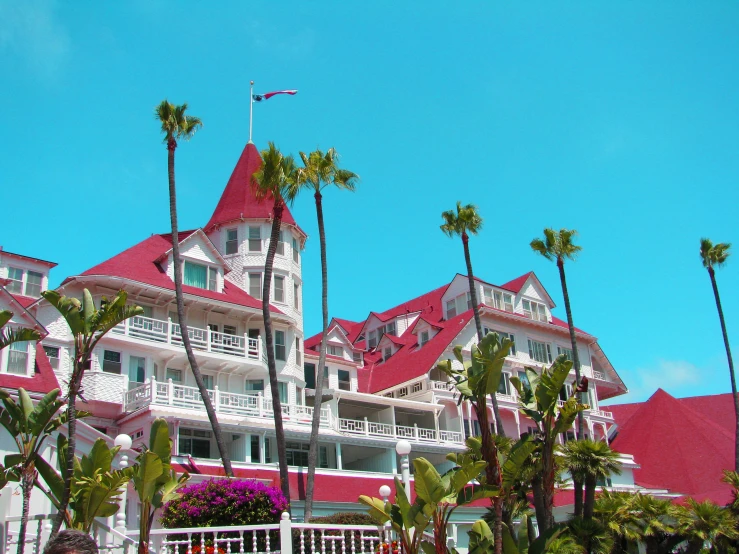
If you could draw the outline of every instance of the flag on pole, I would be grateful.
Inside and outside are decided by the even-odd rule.
[[[275,95],[282,94],[294,95],[299,91],[295,90],[282,90],[280,91],[275,91],[262,94],[254,94],[252,99],[256,102],[260,102],[268,99]]]

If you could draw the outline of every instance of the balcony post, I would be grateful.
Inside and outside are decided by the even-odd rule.
[[[156,380],[153,374],[149,381],[150,383],[150,396],[151,402],[153,405],[156,401]]]
[[[244,333],[244,346],[245,344],[244,353],[244,357],[249,358],[249,340],[248,333]]]
[[[263,355],[262,340],[261,335],[257,335],[257,353],[258,357],[257,359],[261,361],[263,359]]]
[[[439,420],[439,412],[435,410],[434,414],[435,432],[438,445],[439,444],[441,443],[440,431]]]
[[[220,401],[220,393],[218,385],[214,385],[214,395],[215,411],[219,413]]]
[[[414,427],[413,434],[415,440],[418,441],[419,436],[418,432],[418,428],[417,423],[414,423]]]
[[[212,335],[213,331],[209,328],[207,324],[206,325],[206,351],[211,353]]]
[[[169,344],[173,343],[172,342],[172,321],[170,317],[168,317],[167,322],[167,329],[166,342]]]
[[[369,436],[369,430],[368,421],[367,417],[364,417],[364,426],[365,436]]]
[[[124,320],[124,333],[127,337],[129,334],[129,324],[130,318],[128,318]]]
[[[263,403],[263,393],[259,391],[258,396],[258,416],[261,418],[265,417],[264,416]]]
[[[174,385],[172,379],[168,379],[168,404],[171,405],[173,404],[174,394]]]

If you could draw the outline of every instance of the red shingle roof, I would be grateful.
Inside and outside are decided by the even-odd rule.
[[[729,394],[677,399],[660,388],[644,403],[609,406],[618,426],[618,433],[611,446],[617,451],[631,453],[641,468],[634,470],[635,484],[651,488],[664,488],[671,492],[689,495],[697,499],[709,499],[723,506],[731,500],[731,486],[721,482],[724,469],[734,469],[735,421],[733,400]]]
[[[242,219],[270,219],[272,216],[273,200],[269,198],[258,200],[255,194],[255,186],[252,178],[253,174],[259,170],[262,162],[259,152],[253,143],[247,143],[238,161],[215,209],[204,230],[209,231],[218,226]],[[292,215],[286,205],[283,214],[282,223],[298,227]]]
[[[82,273],[83,276],[114,276],[174,291],[174,282],[155,261],[172,247],[171,238],[171,234],[154,235],[104,262]],[[183,292],[186,294],[257,309],[261,309],[262,303],[248,294],[233,283],[225,280],[223,292],[211,291],[190,286],[183,285]],[[181,242],[195,231],[184,231],[177,234]],[[271,311],[281,313],[278,309],[272,306]],[[63,284],[75,279],[71,277],[65,280]]]
[[[500,288],[513,292],[518,293],[522,288],[525,283],[530,276],[535,272],[531,271],[500,286]]]
[[[45,394],[54,389],[59,388],[59,384],[41,343],[36,343],[36,355],[34,373],[33,377],[26,377],[4,373],[0,385],[6,389],[15,389],[24,388],[26,391]]]

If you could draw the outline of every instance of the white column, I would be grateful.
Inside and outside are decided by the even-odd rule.
[[[336,465],[338,470],[342,470],[343,468],[341,443],[337,441],[336,446]]]

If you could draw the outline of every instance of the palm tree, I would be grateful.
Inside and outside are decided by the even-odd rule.
[[[324,368],[326,356],[326,336],[328,328],[328,283],[326,245],[322,200],[322,190],[329,185],[333,185],[342,190],[354,191],[358,177],[355,173],[338,167],[338,155],[333,147],[326,152],[317,150],[309,154],[299,152],[304,165],[299,174],[300,186],[314,191],[320,244],[322,280],[322,330],[318,366],[316,371],[315,396],[308,459],[308,467],[304,514],[304,520],[308,522],[312,514],[315,475],[318,447],[317,441],[320,423],[320,414],[324,381]]]
[[[16,403],[7,391],[0,389],[0,399],[4,407],[0,407],[0,423],[10,434],[18,450],[18,454],[8,454],[5,458],[9,480],[20,481],[22,493],[22,509],[18,541],[17,554],[24,554],[25,540],[32,491],[39,474],[37,466],[48,465],[41,455],[46,439],[54,432],[67,422],[69,411],[58,413],[64,402],[58,398],[60,391],[55,389],[46,394],[35,406],[27,392],[21,387],[18,391],[18,402]]]
[[[92,353],[101,339],[112,329],[127,319],[143,313],[143,307],[127,305],[127,292],[119,291],[113,299],[101,298],[100,307],[96,307],[92,296],[88,289],[83,289],[83,297],[81,301],[77,298],[62,296],[56,291],[43,291],[40,295],[62,315],[70,329],[74,344],[74,354],[67,392],[67,404],[68,450],[66,475],[73,475],[76,446],[76,422],[78,415],[76,408],[76,401],[81,391],[82,381],[85,371],[90,367]],[[64,521],[70,499],[71,489],[71,479],[66,479],[58,507],[58,514],[53,524],[49,541],[55,537]]]
[[[5,328],[6,324],[10,321],[13,316],[12,312],[5,310],[0,310],[0,350],[8,346],[13,343],[29,341],[37,341],[41,339],[40,334],[35,330],[24,328],[15,329]]]
[[[572,480],[574,491],[574,517],[582,517],[583,513],[583,488],[586,476],[587,459],[585,453],[581,447],[581,441],[568,441],[564,446],[562,450],[565,458],[565,464]]]
[[[262,199],[274,199],[271,235],[266,258],[262,295],[262,309],[264,321],[268,368],[275,426],[281,489],[286,499],[290,500],[290,491],[286,455],[286,449],[278,382],[270,308],[270,296],[273,266],[286,200],[292,202],[297,193],[297,169],[292,156],[285,156],[270,141],[268,149],[261,151],[262,165],[253,178],[257,188],[257,198]]]
[[[550,261],[555,259],[559,272],[567,317],[575,374],[577,383],[581,383],[580,372],[580,362],[576,342],[575,331],[566,281],[564,266],[565,259],[574,260],[582,248],[573,243],[573,239],[577,234],[577,230],[560,229],[559,232],[549,228],[544,228],[544,240],[536,238],[531,241],[530,245],[533,251],[540,254]],[[578,428],[577,439],[584,439],[584,417],[581,411],[578,416]]]
[[[229,453],[226,447],[214,407],[206,387],[191,345],[182,289],[182,265],[179,248],[176,197],[175,172],[175,151],[179,139],[189,140],[202,125],[202,121],[194,116],[186,115],[187,103],[177,106],[164,100],[155,109],[155,117],[161,124],[161,130],[165,135],[164,141],[167,145],[168,159],[169,206],[171,225],[172,249],[176,303],[181,336],[186,355],[208,416],[214,435],[226,475],[233,478],[233,473]]]
[[[708,238],[702,238],[700,242],[700,254],[703,265],[707,270],[710,277],[720,321],[729,367],[730,377],[735,410],[735,416],[737,424],[735,442],[735,471],[739,472],[739,397],[737,394],[737,389],[733,363],[726,326],[715,276],[714,266],[720,268],[726,263],[731,245],[730,243],[719,243],[715,245]]]
[[[739,532],[737,528],[737,522],[731,511],[727,508],[719,506],[707,500],[699,503],[688,497],[687,507],[678,519],[679,523],[679,533],[689,542],[685,554],[699,554],[707,541],[711,545],[711,551],[725,552],[727,548],[720,548],[729,542],[739,538]]]
[[[568,523],[568,532],[583,548],[586,554],[610,554],[614,545],[614,541],[612,535],[598,519],[583,519],[579,517],[574,517]]]
[[[594,514],[598,521],[607,529],[614,539],[612,554],[619,554],[630,551],[630,546],[642,540],[642,536],[636,511],[631,509],[635,495],[627,492],[611,492],[606,490],[596,499]]]
[[[572,468],[584,482],[585,488],[585,499],[583,513],[584,519],[592,519],[595,501],[595,493],[598,480],[603,479],[612,474],[620,475],[622,466],[618,460],[619,455],[615,452],[604,442],[585,439],[583,440],[567,442],[564,449],[568,467]]]
[[[468,242],[470,234],[476,235],[482,229],[483,219],[479,214],[475,205],[471,204],[464,206],[458,200],[456,208],[456,213],[452,210],[443,211],[441,215],[445,222],[439,227],[443,233],[451,238],[460,235],[463,244],[471,302],[478,339],[480,343],[483,338],[483,331],[480,318],[475,285]],[[493,412],[495,417],[497,434],[506,437],[495,392],[491,396]]]

